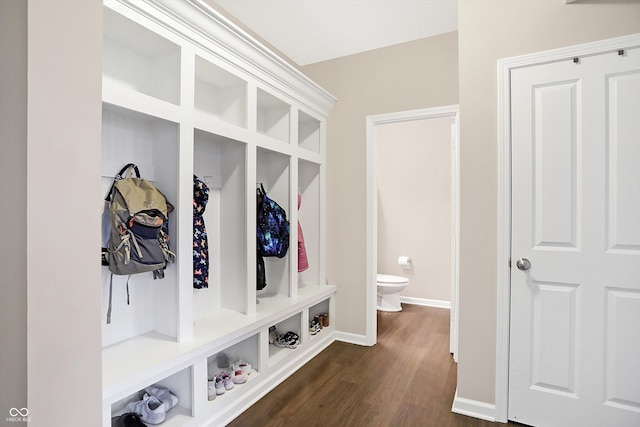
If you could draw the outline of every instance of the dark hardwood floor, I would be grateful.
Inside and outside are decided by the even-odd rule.
[[[495,427],[503,425],[452,413],[451,408],[456,386],[456,366],[449,352],[449,310],[405,304],[401,313],[378,313],[378,343],[371,348],[338,342],[334,343],[228,425],[233,427],[274,426],[298,427],[332,426],[374,426]]]

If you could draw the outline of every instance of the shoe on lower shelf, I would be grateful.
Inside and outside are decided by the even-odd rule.
[[[252,369],[251,364],[240,359],[240,360],[232,365],[233,370],[235,371],[239,369],[244,371],[247,375],[250,375]]]
[[[285,334],[278,336],[274,342],[274,345],[278,347],[285,348],[296,349],[299,344],[300,340],[299,335],[291,331],[290,331]]]
[[[234,384],[243,384],[247,382],[247,374],[244,370],[240,369],[237,369],[232,372],[232,380]]]
[[[131,402],[127,407],[129,411],[134,412],[138,415],[144,423],[153,424],[153,425],[162,423],[166,417],[166,405],[154,396],[149,396],[146,392],[141,400],[136,402]]]
[[[208,389],[207,387],[208,395],[208,400],[211,401],[215,399],[217,395],[215,379],[215,376],[213,379],[209,379],[208,382]]]
[[[227,355],[223,352],[222,352],[217,355],[217,364],[218,368],[223,369],[227,369],[229,366],[229,361]]]
[[[277,336],[276,326],[271,326],[269,329],[269,344],[274,344],[275,340],[276,340],[278,335]]]
[[[330,326],[329,319],[329,314],[327,313],[323,313],[319,315],[321,317],[322,323],[322,327],[326,327]]]
[[[219,376],[222,378],[225,390],[230,390],[234,387],[234,383],[232,379],[232,375],[228,372],[227,371],[223,371]]]
[[[112,427],[147,427],[142,421],[139,416],[139,415],[134,412],[130,412],[112,418]]]
[[[215,387],[216,395],[220,395],[224,394],[226,390],[224,384],[224,380],[220,375],[216,375],[214,378]]]
[[[177,396],[170,392],[170,390],[161,386],[153,385],[144,389],[145,393],[151,396],[155,397],[165,404],[166,412],[168,412],[177,405],[179,400]]]
[[[311,334],[312,335],[316,335],[321,329],[321,327],[319,323],[316,319],[312,319],[310,322],[309,330]]]

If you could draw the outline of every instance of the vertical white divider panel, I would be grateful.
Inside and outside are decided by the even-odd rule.
[[[187,341],[193,337],[193,288],[192,284],[193,266],[191,259],[193,236],[193,167],[194,145],[194,98],[195,52],[191,46],[186,45],[182,47],[181,68],[181,113],[179,155],[179,181],[178,202],[176,209],[178,216],[179,241],[178,241],[180,260],[178,267],[178,308],[179,320],[178,341]]]
[[[269,332],[268,327],[261,329],[259,337],[258,360],[258,369],[261,374],[268,374],[269,358]]]
[[[289,180],[290,184],[290,200],[289,204],[290,208],[288,213],[290,224],[290,241],[288,254],[289,260],[289,296],[293,299],[298,298],[298,270],[297,272],[298,262],[297,242],[298,236],[298,209],[297,211],[299,190],[298,177],[298,158],[297,154],[299,150],[298,145],[298,109],[292,105],[290,109],[290,142],[294,147],[289,166],[290,174]]]
[[[297,208],[298,204],[298,167],[299,161],[297,155],[292,155],[290,159],[289,169],[290,173],[289,179],[290,185],[290,208],[288,213],[290,225],[290,242],[287,256],[289,257],[289,297],[295,300],[298,296],[298,226],[298,212]],[[297,116],[291,122],[297,124]],[[293,151],[298,152],[297,149]]]
[[[320,176],[319,215],[319,257],[319,285],[326,285],[328,281],[326,275],[326,189],[326,121],[322,120],[320,124],[320,153],[321,163],[319,169]],[[334,315],[331,313],[331,318],[335,319]]]
[[[192,415],[195,419],[206,413],[208,398],[207,382],[208,378],[207,363],[207,358],[201,358],[192,365],[192,372],[193,376],[192,381]]]
[[[307,308],[302,311],[302,320],[301,318],[302,324],[300,334],[299,333],[300,338],[300,342],[303,346],[308,342],[311,336],[308,325],[309,325],[310,317],[309,308]]]
[[[257,258],[256,249],[256,185],[257,177],[256,172],[257,166],[257,148],[255,142],[249,142],[246,148],[246,169],[247,173],[246,188],[247,205],[246,218],[246,223],[247,231],[246,235],[247,241],[246,247],[247,271],[247,280],[245,284],[247,290],[246,315],[255,315],[256,311],[257,294],[256,283],[257,278],[256,269]]]
[[[257,148],[255,139],[250,139],[247,144],[246,166],[247,176],[246,185],[247,209],[246,216],[247,236],[246,255],[247,263],[247,309],[246,311],[247,315],[255,315],[256,311],[257,294],[256,285],[257,278],[256,271],[257,256],[256,251],[256,208],[257,158]],[[251,135],[255,135],[257,127],[257,84],[250,80],[247,84],[247,129]]]
[[[178,194],[177,199],[168,201],[180,205],[181,179],[179,173],[180,141],[180,129],[174,126],[168,128],[163,124],[151,123],[153,143],[152,159],[154,167],[154,184],[166,194]],[[178,275],[181,263],[178,249],[176,263],[168,265],[164,273],[164,279],[156,280],[151,279],[150,296],[152,300],[152,315],[156,331],[169,337],[179,340],[179,319],[178,304],[179,296]],[[179,242],[183,231],[179,225],[181,218],[179,209],[175,209],[169,219],[170,236]]]

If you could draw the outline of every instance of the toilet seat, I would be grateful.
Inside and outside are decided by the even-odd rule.
[[[409,279],[404,277],[384,274],[377,274],[377,282],[379,283],[390,284],[403,284],[408,283]]]

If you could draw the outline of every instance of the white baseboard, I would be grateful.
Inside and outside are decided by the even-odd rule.
[[[451,309],[451,302],[449,301],[428,299],[420,298],[408,297],[400,296],[401,303],[418,305],[431,307]]]
[[[495,405],[469,399],[458,397],[457,390],[456,391],[451,412],[489,421],[494,422],[496,421],[496,409]]]
[[[355,334],[346,332],[336,331],[335,340],[338,341],[354,344],[363,346],[367,346],[367,341],[365,335]]]

